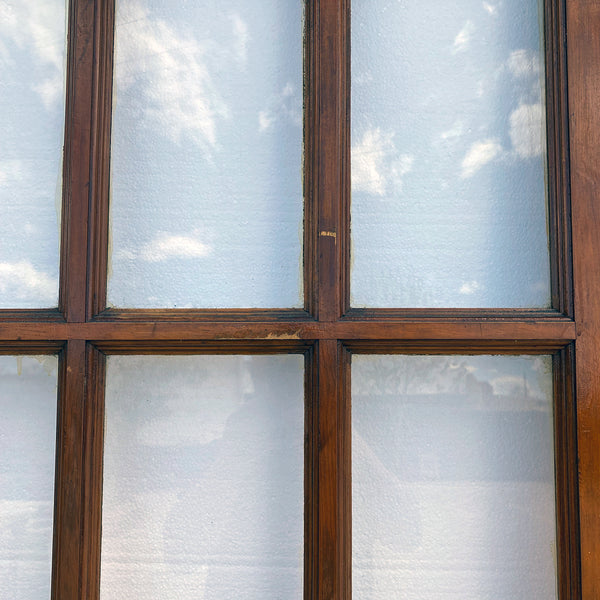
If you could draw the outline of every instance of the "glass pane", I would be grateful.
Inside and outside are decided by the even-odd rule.
[[[57,394],[57,359],[53,357],[28,357],[0,356],[0,409],[2,416],[0,420],[0,597],[12,600],[37,600],[50,598],[52,534],[56,432]]]
[[[112,251],[108,298],[113,306],[146,308],[297,307],[302,305],[301,257],[302,203],[302,1],[282,2],[278,0],[216,2],[212,0],[195,1],[121,0],[117,1],[115,75],[115,96],[112,137]]]
[[[48,308],[58,305],[59,228],[61,199],[61,181],[65,98],[64,89],[66,45],[64,0],[22,0],[15,2],[0,0],[0,132],[2,139],[0,146],[0,277],[0,308]]]
[[[401,598],[405,600],[523,600],[556,598],[556,547],[551,358],[547,357],[451,356],[354,356],[352,377],[353,567],[353,595],[362,600]]]
[[[302,599],[303,559],[303,358],[299,356],[142,356],[109,357],[107,378],[101,578],[101,599],[134,598],[169,600],[220,600],[226,598],[261,600],[268,598]]]
[[[435,0],[424,3],[399,0],[352,1],[352,239],[353,243],[352,302],[354,306],[399,307],[548,307],[550,302],[549,266],[545,187],[545,136],[544,69],[538,0],[463,0],[459,3]]]

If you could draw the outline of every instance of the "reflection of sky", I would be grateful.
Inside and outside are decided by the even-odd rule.
[[[111,228],[113,249],[108,302],[117,306],[158,307],[284,307],[301,305],[300,265],[301,257],[300,237],[302,213],[302,2],[264,1],[259,11],[254,3],[204,1],[191,3],[178,0],[164,10],[164,3],[153,0],[120,0],[117,4],[115,99],[113,119]]]
[[[531,307],[549,305],[549,269],[547,243],[543,143],[542,75],[537,0],[465,0],[457,4],[436,0],[428,3],[382,0],[374,11],[371,3],[357,0],[352,5],[352,224],[353,250],[352,295],[354,305],[420,307]]]
[[[65,30],[65,0],[22,0],[15,2],[0,1],[0,130],[3,134],[0,149],[0,302],[0,308],[28,308],[57,306],[58,297],[58,212],[60,205],[61,162],[64,119],[64,70],[66,41]]]
[[[551,357],[481,356],[354,356],[353,361],[352,394],[353,546],[353,588],[356,596],[365,599],[401,597],[410,600],[449,598],[476,600],[556,598],[556,546]]]
[[[57,361],[55,357],[24,357],[2,356],[0,360],[0,487],[0,597],[4,599],[37,600],[50,597],[53,491],[56,430],[56,399]]]
[[[101,598],[134,597],[184,600],[188,598],[221,599],[302,598],[303,515],[303,450],[304,438],[303,357],[289,356],[110,356],[107,371]]]

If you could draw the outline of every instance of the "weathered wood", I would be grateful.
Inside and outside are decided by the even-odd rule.
[[[575,344],[579,469],[579,497],[581,532],[582,598],[589,600],[600,598],[600,264],[600,204],[599,199],[600,159],[600,4],[595,0],[570,0],[567,4],[569,120],[570,139],[573,246],[574,308],[578,336]]]

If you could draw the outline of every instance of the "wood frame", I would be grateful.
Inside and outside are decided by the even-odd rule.
[[[52,596],[55,600],[98,599],[99,593],[104,375],[106,353],[304,353],[306,357],[305,562],[305,599],[350,599],[350,353],[551,353],[554,361],[559,599],[600,599],[600,351],[600,210],[596,192],[600,176],[600,7],[595,0],[545,0],[548,137],[548,175],[552,268],[552,310],[352,309],[349,304],[349,62],[350,0],[308,0],[306,5],[305,200],[305,309],[299,310],[117,310],[105,308],[108,243],[109,174],[114,0],[70,0],[60,298],[58,310],[0,310],[0,354],[58,353],[60,362]]]

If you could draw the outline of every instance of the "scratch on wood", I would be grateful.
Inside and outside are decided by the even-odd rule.
[[[270,340],[277,340],[296,339],[300,339],[300,330],[290,333],[282,333],[284,334],[272,333],[268,334],[265,339]]]
[[[321,231],[320,234],[320,236],[327,237],[333,237],[335,240],[336,238],[336,232],[332,231]]]

